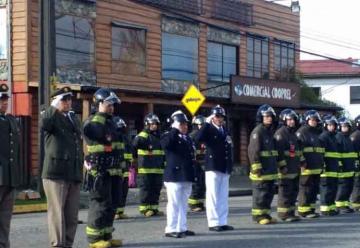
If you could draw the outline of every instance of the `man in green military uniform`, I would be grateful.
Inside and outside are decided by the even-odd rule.
[[[52,99],[51,106],[41,113],[41,127],[44,133],[45,141],[45,149],[44,166],[42,174],[44,189],[47,198],[48,206],[48,215],[49,237],[51,247],[72,247],[77,228],[80,190],[82,175],[83,159],[81,133],[81,125],[74,112],[71,111],[72,103],[72,93],[70,87],[65,87],[52,93]]]
[[[9,237],[10,225],[15,195],[15,188],[20,184],[19,177],[20,170],[19,159],[20,132],[16,120],[11,114],[6,114],[8,106],[8,101],[9,95],[7,94],[8,88],[6,84],[0,84],[0,138],[1,142],[0,151],[0,248],[10,248]]]

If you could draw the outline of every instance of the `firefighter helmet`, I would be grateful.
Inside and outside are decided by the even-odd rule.
[[[318,122],[321,122],[321,118],[319,114],[316,110],[309,110],[304,113],[305,120],[306,124],[311,118],[313,118],[317,119]]]
[[[186,115],[180,110],[176,111],[171,115],[172,122],[186,123],[189,122],[189,121]]]
[[[101,102],[107,102],[111,104],[115,104],[116,103],[120,104],[121,102],[117,95],[111,90],[107,88],[99,88],[95,93],[93,97],[93,100],[95,104],[99,104]]]
[[[147,126],[151,124],[160,124],[160,121],[157,115],[153,114],[154,113],[150,113],[146,115],[144,119],[144,123],[146,127]]]
[[[271,115],[273,119],[274,122],[275,120],[276,114],[274,110],[271,106],[267,104],[263,104],[258,108],[256,116],[256,121],[260,123],[262,123],[263,119],[264,116],[268,116]]]
[[[206,119],[205,117],[201,115],[196,115],[198,116],[193,117],[192,122],[193,125],[202,125],[204,124]]]
[[[117,129],[123,129],[127,127],[126,123],[125,122],[122,118],[118,116],[114,116],[113,118],[113,122],[115,123]]]
[[[323,127],[325,128],[329,125],[335,125],[337,128],[338,122],[335,116],[331,115],[325,115],[323,118]]]
[[[339,128],[344,125],[348,125],[351,129],[352,125],[351,120],[348,118],[343,116],[343,117],[338,118],[338,120]]]
[[[279,113],[279,118],[281,122],[285,125],[286,125],[286,120],[289,119],[293,119],[295,121],[296,125],[299,123],[299,117],[295,111],[292,109],[288,108],[283,110],[282,110],[280,114]]]
[[[211,115],[213,115],[225,117],[226,115],[225,109],[219,105],[216,105],[216,106],[212,108],[211,113]]]

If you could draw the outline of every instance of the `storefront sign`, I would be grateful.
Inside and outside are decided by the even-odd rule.
[[[282,107],[298,107],[300,99],[300,89],[299,84],[295,83],[277,82],[279,81],[252,78],[236,76],[232,76],[231,83],[231,99],[233,103],[241,103],[254,105],[258,105],[267,103],[273,106]]]
[[[199,108],[203,103],[205,101],[205,97],[203,95],[194,85],[190,85],[189,89],[186,92],[181,102],[183,103],[183,104],[189,111],[192,115],[196,115],[195,114]]]

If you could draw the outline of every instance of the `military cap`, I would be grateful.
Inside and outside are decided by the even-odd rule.
[[[9,98],[10,97],[8,93],[9,87],[5,84],[0,84],[0,97],[1,99],[5,98]]]
[[[72,88],[65,86],[67,87],[64,87],[55,91],[51,96],[52,98],[59,97],[63,98],[64,97],[69,95],[71,96],[73,95],[71,89]]]

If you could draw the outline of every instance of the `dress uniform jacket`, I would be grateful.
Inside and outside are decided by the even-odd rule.
[[[180,137],[181,135],[177,129],[173,128],[172,127],[171,131],[163,135],[161,139],[161,145],[165,151],[166,161],[167,161],[165,170],[164,175],[164,182],[194,182],[194,170],[195,152],[195,148],[193,143],[189,136]]]
[[[73,113],[70,113],[72,122],[63,114],[53,107],[49,107],[42,115],[41,126],[44,131],[45,139],[45,150],[44,167],[42,173],[42,178],[47,179],[58,179],[68,181],[76,181],[80,182],[82,178],[83,158],[81,132],[81,126],[79,121]]]
[[[223,132],[222,132],[212,124],[205,123],[201,129],[200,129],[195,138],[195,143],[205,143],[206,147],[205,166],[205,171],[218,171],[224,173],[231,174],[233,165],[232,150],[232,146],[231,139],[226,129],[223,128]]]

